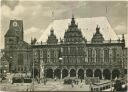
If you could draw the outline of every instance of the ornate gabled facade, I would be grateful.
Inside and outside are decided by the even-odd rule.
[[[50,36],[48,36],[47,44],[57,44],[58,43],[58,39],[56,37],[54,33],[54,29],[52,27],[50,31]]]
[[[50,78],[56,78],[54,77],[62,78],[67,77],[67,76],[80,78],[91,77],[97,77],[101,79],[113,79],[117,77],[123,76],[124,69],[122,65],[123,50],[124,50],[125,45],[125,41],[121,40],[120,41],[118,40],[113,41],[113,40],[106,41],[102,34],[100,32],[100,27],[98,26],[96,27],[96,31],[92,38],[91,42],[87,41],[83,36],[81,31],[78,27],[78,26],[75,22],[75,18],[73,17],[72,16],[71,23],[68,27],[68,28],[65,32],[64,36],[64,40],[60,39],[60,41],[59,43],[54,33],[52,28],[51,33],[46,43],[44,44],[38,44],[32,45],[33,51],[33,61],[37,63],[38,64],[35,68],[35,71],[38,71],[38,75],[40,71],[40,66],[43,67],[43,71],[40,75],[40,76]]]
[[[71,25],[69,25],[67,30],[66,31],[64,35],[64,43],[70,43],[68,44],[73,43],[83,43],[85,40],[83,37],[81,30],[78,28],[78,25],[76,25],[74,17],[73,17],[71,21]]]
[[[21,20],[10,20],[10,25],[8,30],[6,34],[5,35],[5,47],[4,52],[5,50],[5,56],[7,60],[9,63],[9,71],[12,72],[25,72],[30,71],[30,64],[31,58],[30,60],[31,55],[30,57],[31,50],[30,48],[31,46],[23,40],[24,37],[22,36],[24,35],[23,32],[23,21]]]
[[[103,43],[104,39],[102,34],[100,32],[100,26],[99,28],[97,24],[96,31],[96,32],[93,36],[91,41],[93,42],[91,43]]]

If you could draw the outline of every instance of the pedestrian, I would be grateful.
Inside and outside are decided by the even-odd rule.
[[[44,77],[44,85],[46,85],[46,79]]]
[[[28,88],[25,90],[28,92]]]
[[[3,90],[6,91],[6,87],[4,87]]]
[[[74,87],[73,80],[71,83],[72,89]]]
[[[81,84],[82,82],[82,77],[81,79]]]
[[[79,82],[77,79],[77,86]]]
[[[55,76],[55,80],[56,82],[56,78]]]

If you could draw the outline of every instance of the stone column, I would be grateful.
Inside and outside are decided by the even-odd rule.
[[[112,71],[110,71],[110,78],[112,81]]]
[[[70,77],[70,69],[68,72],[68,77]]]
[[[76,70],[76,76],[78,79],[78,70]]]
[[[86,69],[84,72],[84,80],[86,76]]]
[[[102,76],[102,79],[104,79],[103,72],[103,68],[101,72]]]
[[[94,77],[94,69],[93,71],[92,69],[93,73],[92,77]]]
[[[53,69],[53,80],[55,78],[54,71]]]
[[[62,71],[61,69],[60,79],[62,79]]]

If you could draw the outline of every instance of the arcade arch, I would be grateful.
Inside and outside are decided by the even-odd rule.
[[[113,69],[112,74],[112,79],[115,79],[117,76],[117,79],[120,75],[120,71],[117,69]]]
[[[68,70],[67,69],[63,69],[62,72],[62,78],[64,78],[68,76]]]
[[[46,69],[46,78],[53,78],[53,69]]]
[[[71,69],[70,72],[70,77],[76,77],[76,70],[75,69]]]
[[[83,79],[84,79],[84,70],[83,69],[79,69],[78,72],[78,78]]]
[[[100,69],[96,69],[94,73],[94,77],[99,77],[99,79],[102,79],[102,73]]]
[[[61,70],[57,68],[57,69],[54,70],[54,77],[56,77],[60,79],[61,77]]]
[[[111,73],[109,69],[104,69],[103,71],[103,75],[104,79],[106,79],[110,80],[111,78]]]
[[[87,69],[86,72],[86,76],[89,77],[93,77],[93,70],[91,69]]]

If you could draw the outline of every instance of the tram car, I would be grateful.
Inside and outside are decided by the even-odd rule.
[[[109,90],[107,91],[111,91],[115,88],[113,86],[114,84],[113,83],[109,81],[109,82],[96,83],[92,84],[91,89],[91,91],[97,92],[104,91]]]

